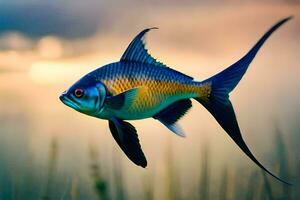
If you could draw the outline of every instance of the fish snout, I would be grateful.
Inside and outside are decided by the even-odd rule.
[[[63,102],[64,102],[66,94],[67,94],[67,93],[66,89],[59,97],[59,99]]]

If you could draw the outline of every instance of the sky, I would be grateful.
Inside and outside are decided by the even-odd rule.
[[[119,60],[132,38],[144,28],[159,27],[147,35],[147,46],[154,57],[173,68],[201,80],[205,79],[222,70],[243,56],[272,25],[283,18],[293,15],[295,17],[274,33],[259,52],[243,79],[231,94],[231,99],[234,105],[243,136],[256,156],[269,167],[276,161],[264,156],[268,152],[274,151],[271,140],[275,121],[285,133],[286,141],[290,140],[291,124],[297,124],[300,108],[299,58],[300,52],[300,2],[296,0],[285,1],[281,0],[248,1],[234,0],[223,1],[219,0],[205,1],[187,0],[147,1],[123,0],[102,1],[90,0],[85,1],[29,0],[25,2],[20,0],[0,1],[0,123],[4,128],[0,135],[0,147],[11,156],[6,157],[0,154],[0,163],[6,159],[14,163],[13,158],[21,166],[25,157],[22,152],[28,152],[39,166],[46,162],[47,146],[54,137],[60,142],[62,158],[59,168],[77,173],[85,169],[87,145],[94,142],[99,148],[103,157],[111,162],[110,155],[114,153],[121,157],[126,171],[133,176],[140,176],[146,173],[138,171],[136,175],[136,169],[117,148],[109,132],[105,121],[87,117],[64,106],[58,99],[59,94],[86,73],[105,64]],[[204,108],[193,102],[193,108],[180,123],[189,136],[184,140],[176,137],[155,121],[150,119],[133,122],[139,131],[139,136],[149,161],[149,170],[163,173],[166,167],[163,153],[171,141],[179,168],[184,176],[189,177],[193,180],[196,165],[184,165],[189,162],[199,162],[195,158],[204,144],[209,143],[212,156],[212,170],[224,165],[233,166],[242,165],[256,169],[243,155]]]

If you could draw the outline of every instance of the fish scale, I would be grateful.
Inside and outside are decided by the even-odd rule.
[[[124,112],[123,110],[118,112],[129,117],[135,119],[146,115],[150,116],[156,113],[164,106],[171,104],[177,100],[181,99],[194,97],[200,93],[205,97],[205,90],[200,87],[198,82],[193,81],[190,77],[185,75],[170,68],[154,66],[150,64],[142,64],[134,62],[121,62],[117,63],[113,63],[98,69],[90,73],[106,85],[108,91],[111,95],[115,95],[137,87],[145,87],[148,92],[139,93],[136,97],[133,105]],[[143,116],[139,115],[143,112]],[[123,115],[118,117],[124,117]]]

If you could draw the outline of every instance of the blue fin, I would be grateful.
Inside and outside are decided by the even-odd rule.
[[[179,119],[183,117],[192,106],[191,100],[189,99],[184,99],[186,100],[181,100],[176,102],[172,104],[155,115],[154,114],[153,118],[158,120],[163,124],[170,130],[176,134],[182,137],[185,137],[185,135],[181,128],[176,123]]]
[[[184,133],[182,129],[176,122],[172,124],[167,124],[160,120],[161,123],[165,125],[168,129],[177,135],[181,137],[186,137],[186,134]]]
[[[140,90],[145,87],[137,87],[123,92],[114,96],[109,96],[107,97],[105,102],[106,106],[110,108],[115,110],[119,110],[119,109],[128,107],[132,104],[135,99],[135,98],[139,91]]]
[[[226,69],[207,80],[208,81],[213,81],[215,85],[215,88],[218,88],[218,92],[220,92],[226,95],[227,94],[231,92],[236,86],[239,82],[245,73],[248,68],[248,67],[256,55],[258,51],[273,32],[277,29],[283,24],[287,21],[291,19],[293,17],[289,17],[280,21],[268,30],[254,46],[246,55]]]
[[[129,123],[119,119],[113,118],[109,121],[109,127],[113,137],[122,150],[131,161],[135,163],[135,164],[144,168],[147,166],[147,161],[145,156],[142,150],[135,127]]]
[[[270,30],[265,33],[262,37],[255,45],[245,56],[235,63],[223,71],[212,77],[202,82],[211,84],[211,92],[210,96],[206,99],[199,97],[195,99],[203,105],[213,116],[227,133],[246,155],[255,163],[262,169],[278,180],[287,184],[291,184],[274,175],[261,164],[250,151],[242,137],[236,118],[234,110],[231,103],[229,99],[229,94],[236,86],[246,71],[249,65],[262,45],[273,32],[292,17],[290,17],[282,20],[273,26]]]
[[[132,41],[129,45],[124,53],[121,58],[120,61],[129,61],[138,62],[142,63],[155,65],[160,66],[165,66],[165,65],[159,62],[148,53],[148,51],[145,46],[145,34],[149,31],[153,29],[159,29],[155,27],[152,28],[148,28],[140,32]]]
[[[170,68],[164,64],[158,61],[150,55],[148,51],[145,46],[145,34],[151,30],[154,29],[159,29],[155,27],[152,28],[149,28],[145,29],[138,34],[131,42],[125,51],[120,60],[120,62],[137,62],[146,64],[150,64],[156,66],[163,67],[167,67],[171,70],[175,71],[180,74],[192,80],[194,78],[175,70]]]

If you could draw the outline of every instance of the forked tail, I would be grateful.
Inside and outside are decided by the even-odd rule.
[[[226,69],[212,77],[202,82],[204,84],[206,83],[211,86],[210,95],[206,98],[194,98],[199,102],[209,111],[222,127],[247,156],[261,168],[275,178],[282,182],[290,185],[291,184],[274,175],[268,170],[256,159],[247,146],[242,137],[236,118],[232,105],[229,99],[229,93],[234,89],[241,79],[246,71],[249,65],[257,53],[260,48],[270,35],[283,24],[287,21],[293,17],[289,17],[280,21],[276,24],[268,31],[262,36],[262,37],[248,53],[238,61]]]

